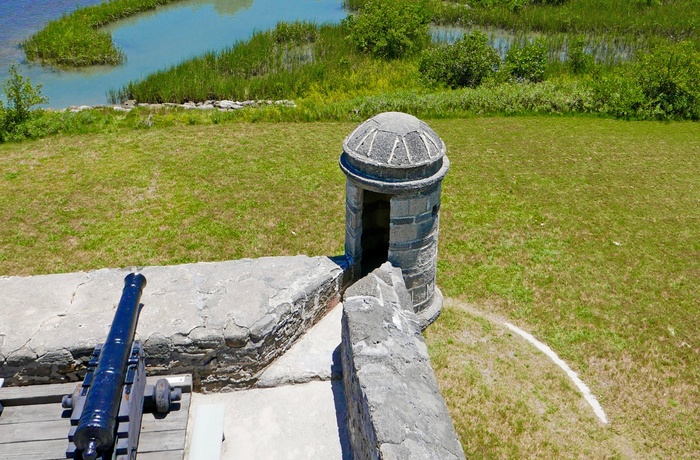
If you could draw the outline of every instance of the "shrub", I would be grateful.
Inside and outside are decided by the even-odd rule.
[[[634,68],[637,81],[645,95],[649,100],[660,117],[668,116],[693,119],[700,119],[700,52],[692,42],[682,42],[674,44],[658,47],[650,53],[641,53]]]
[[[6,136],[6,111],[3,103],[0,100],[0,143],[4,143]]]
[[[505,67],[506,73],[516,80],[521,81],[539,82],[544,80],[547,63],[547,46],[544,40],[538,40],[521,46],[514,46],[507,52],[505,60]]]
[[[495,49],[488,45],[487,37],[482,33],[476,31],[464,36],[453,44],[442,43],[423,52],[419,61],[419,72],[429,81],[441,83],[453,88],[462,87],[475,87],[479,85],[487,78],[495,73],[500,63],[500,59]]]
[[[430,41],[428,30],[431,14],[428,8],[428,0],[370,0],[363,4],[360,9],[359,15],[352,15],[345,19],[345,24],[350,32],[349,38],[358,49],[373,56],[388,59],[394,59],[413,54],[423,49]]]
[[[566,65],[571,72],[578,75],[588,73],[593,67],[594,61],[593,56],[585,52],[585,39],[582,37],[573,38],[568,45]]]
[[[7,100],[7,107],[0,102],[0,141],[10,138],[12,133],[19,130],[21,126],[29,120],[31,114],[30,110],[36,105],[48,102],[48,99],[41,94],[41,85],[33,86],[28,78],[23,77],[14,63],[9,67],[9,77],[4,83],[3,87]]]
[[[637,83],[622,72],[616,72],[586,81],[590,89],[590,98],[585,111],[593,113],[598,113],[628,119],[648,119],[648,102]]]

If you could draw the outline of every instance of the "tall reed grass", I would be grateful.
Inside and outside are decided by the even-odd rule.
[[[538,31],[543,33],[592,34],[630,41],[634,41],[642,37],[660,37],[673,40],[700,40],[697,30],[700,23],[700,3],[696,0],[664,0],[658,1],[636,0],[623,1],[613,0],[568,0],[559,5],[540,3],[529,4],[519,8],[513,6],[513,2],[469,2],[469,6],[458,0],[449,0],[444,2],[434,2],[433,7],[434,21],[441,24],[488,25],[514,30]]]
[[[295,26],[306,33],[288,35],[288,25],[282,23],[273,31],[256,33],[248,40],[221,52],[211,53],[149,76],[142,81],[130,83],[118,90],[109,92],[108,97],[113,103],[128,99],[156,102],[181,102],[221,99],[243,100],[254,99],[285,99],[306,97],[312,94],[344,94],[344,98],[359,94],[373,94],[394,89],[414,87],[417,73],[416,63],[410,60],[387,61],[370,57],[356,51],[346,38],[348,31],[343,25],[311,25],[317,33],[308,33],[308,22]],[[300,41],[299,36],[307,37]]]
[[[294,25],[281,24],[273,31],[257,33],[249,40],[220,53],[211,53],[132,83],[108,94],[113,104],[129,98],[144,102],[181,102],[223,99],[302,99],[310,113],[298,114],[299,119],[314,120],[313,111],[321,111],[331,119],[343,119],[342,110],[369,115],[381,109],[406,111],[430,117],[459,116],[466,114],[584,113],[634,119],[700,119],[700,49],[692,41],[644,52],[657,57],[648,64],[614,61],[594,63],[591,54],[602,42],[588,41],[584,38],[572,41],[578,48],[578,62],[550,55],[552,48],[569,46],[568,38],[558,43],[552,38],[547,42],[550,52],[546,69],[538,79],[545,78],[550,81],[539,85],[514,83],[499,71],[483,87],[451,93],[438,83],[427,80],[420,72],[416,56],[395,60],[375,58],[357,51],[346,37],[349,32],[345,24],[316,26],[301,23]],[[665,85],[680,88],[672,94],[658,90]]]

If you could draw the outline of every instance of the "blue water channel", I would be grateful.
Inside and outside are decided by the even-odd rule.
[[[33,84],[42,83],[42,93],[49,98],[48,107],[61,108],[73,105],[95,105],[107,103],[107,90],[120,88],[129,81],[140,79],[158,70],[170,67],[182,61],[209,51],[221,50],[249,37],[255,32],[273,28],[278,22],[300,20],[313,21],[317,23],[337,22],[346,16],[339,0],[183,0],[111,25],[105,28],[112,36],[113,40],[126,54],[126,62],[118,67],[100,66],[77,70],[58,70],[26,62],[24,54],[18,44],[43,27],[45,23],[79,7],[100,3],[100,0],[0,0],[0,81],[5,81],[10,66],[13,62],[20,65],[22,74],[30,78]]]

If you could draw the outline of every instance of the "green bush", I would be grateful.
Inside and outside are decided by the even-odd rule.
[[[1,100],[0,103],[0,143],[1,143],[5,142],[6,138],[6,110]]]
[[[543,40],[537,40],[531,43],[527,43],[522,46],[515,45],[507,52],[504,67],[506,72],[509,76],[517,81],[539,82],[544,80],[547,66],[547,43]]]
[[[465,87],[475,87],[481,84],[487,78],[495,73],[501,61],[495,49],[489,45],[485,34],[476,31],[464,36],[453,44],[442,43],[426,50],[422,54],[419,61],[419,71],[429,82],[441,83],[452,88]]]
[[[587,80],[590,95],[588,103],[584,108],[586,112],[603,114],[626,119],[649,119],[648,102],[640,87],[634,80],[621,72],[617,72],[594,79]]]
[[[576,37],[569,42],[568,47],[566,64],[570,72],[576,75],[586,74],[586,73],[590,72],[593,67],[594,61],[593,56],[585,52],[585,47],[586,43],[584,37]]]
[[[344,21],[350,32],[349,38],[358,49],[375,57],[387,59],[393,59],[415,54],[424,48],[431,41],[428,32],[431,15],[427,0],[369,0],[360,7],[359,15],[351,15]]]
[[[9,69],[9,76],[3,86],[4,92],[7,99],[7,107],[0,102],[0,140],[6,139],[14,132],[19,130],[23,124],[29,120],[31,115],[31,109],[36,105],[48,102],[48,99],[41,94],[41,85],[33,86],[28,78],[23,77],[14,63]]]
[[[641,89],[660,118],[673,117],[700,120],[700,51],[692,42],[679,42],[679,43],[658,47],[651,52],[641,53],[637,58],[637,62],[634,68],[636,79]]]

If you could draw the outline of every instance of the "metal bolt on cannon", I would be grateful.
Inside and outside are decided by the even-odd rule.
[[[142,343],[134,340],[138,318],[142,305],[140,300],[143,289],[146,285],[146,278],[141,274],[130,273],[125,279],[125,284],[119,304],[106,341],[95,348],[88,365],[88,370],[82,384],[78,385],[74,393],[63,398],[63,407],[72,410],[66,458],[89,460],[105,459],[131,460],[136,458],[140,427],[144,407],[152,407],[158,412],[164,413],[169,411],[171,401],[178,401],[181,397],[181,389],[171,389],[167,379],[159,379],[155,386],[146,385],[145,360]]]

